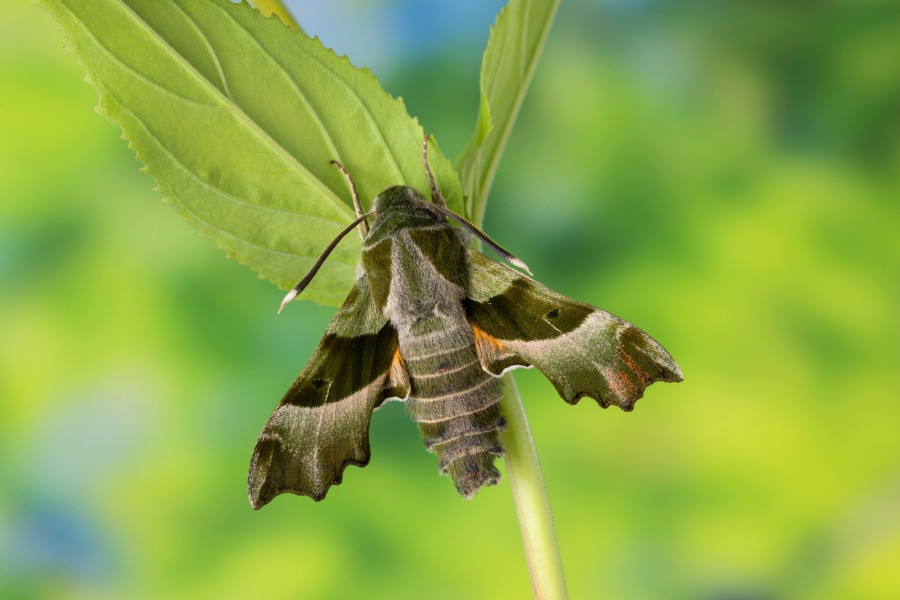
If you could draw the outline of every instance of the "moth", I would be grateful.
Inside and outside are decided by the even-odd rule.
[[[587,395],[605,408],[613,404],[629,412],[653,381],[681,382],[680,367],[662,346],[634,325],[607,312],[559,294],[527,276],[466,246],[466,231],[474,234],[506,261],[530,274],[527,266],[462,217],[449,210],[428,167],[426,135],[423,162],[431,193],[430,203],[414,188],[400,185],[388,188],[375,198],[371,212],[364,213],[351,176],[337,161],[331,161],[347,178],[357,218],[329,244],[309,272],[285,297],[280,310],[306,287],[338,242],[356,227],[363,238],[361,273],[305,368],[281,400],[258,439],[251,460],[248,481],[250,503],[257,510],[285,491],[322,501],[331,485],[341,483],[346,465],[366,466],[370,460],[369,426],[372,413],[389,399],[404,399],[408,413],[417,424],[426,448],[436,455],[440,472],[449,475],[460,495],[470,499],[482,486],[496,484],[501,477],[493,462],[504,453],[498,434],[507,427],[499,403],[503,391],[499,377],[512,368],[536,367],[550,380],[566,403],[574,404]],[[452,226],[448,219],[456,220],[463,228]]]

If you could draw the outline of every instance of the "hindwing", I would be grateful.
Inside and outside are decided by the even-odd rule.
[[[613,404],[628,411],[643,394],[646,387],[657,381],[682,381],[680,368],[665,349],[648,335],[630,323],[602,310],[566,297],[471,249],[468,254],[470,271],[468,296],[465,302],[467,315],[476,337],[476,346],[483,368],[491,374],[499,375],[509,368],[535,366],[551,381],[564,400],[574,405],[582,396],[593,397],[603,408]]]

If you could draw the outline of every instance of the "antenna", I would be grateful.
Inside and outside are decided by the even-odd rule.
[[[429,137],[427,133],[424,134],[423,153],[423,160],[425,172],[430,184],[432,198],[432,202],[437,205],[446,208],[447,205],[445,200],[438,188],[429,166],[427,153]]]
[[[332,251],[343,238],[347,234],[356,226],[364,222],[367,217],[375,215],[375,211],[371,211],[361,215],[337,235],[325,249],[316,261],[310,270],[288,293],[283,300],[278,311],[279,314],[288,303],[294,299],[307,287]]]
[[[448,208],[432,203],[429,207],[437,211],[447,217],[453,218],[468,229],[505,260],[511,264],[525,271],[531,276],[532,273],[526,264],[498,244],[485,233],[472,223],[463,217],[455,213]]]
[[[336,160],[331,160],[330,163],[343,173],[351,191],[354,208],[357,218],[363,216],[363,212],[358,194],[354,183],[349,173],[341,163]],[[368,232],[368,222],[364,220],[359,225],[359,230],[361,238],[364,240]]]

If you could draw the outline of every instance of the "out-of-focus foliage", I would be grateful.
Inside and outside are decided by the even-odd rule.
[[[648,330],[677,357],[687,379],[677,386],[653,386],[631,415],[586,403],[569,408],[535,371],[518,376],[546,476],[572,598],[895,598],[900,596],[900,368],[900,206],[900,15],[886,3],[781,3],[564,2],[492,190],[485,229],[529,264],[539,279],[563,293],[602,306]],[[91,111],[97,97],[63,49],[52,18],[25,2],[0,5],[0,456],[0,595],[56,598],[187,597],[395,598],[528,597],[529,585],[507,486],[483,490],[473,502],[460,502],[398,404],[389,404],[373,418],[371,466],[353,469],[323,504],[287,496],[254,514],[245,496],[246,463],[261,425],[307,359],[332,311],[304,302],[275,318],[280,292],[222,255],[164,207],[113,127]],[[338,12],[342,29],[300,22],[339,50],[380,30],[378,55],[350,51],[354,64],[369,65],[451,155],[464,148],[478,107],[478,66],[492,16],[478,2],[479,20],[460,30],[465,5],[453,4],[455,17],[415,26],[434,16],[430,4],[406,2],[362,9],[350,1],[309,10]]]
[[[559,5],[559,0],[514,0],[505,5],[492,28],[484,54],[480,74],[480,102],[475,131],[468,145],[457,161],[469,212],[478,226],[482,222],[490,189],[504,149],[527,92]]]

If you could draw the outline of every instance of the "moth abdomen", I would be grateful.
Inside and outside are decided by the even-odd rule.
[[[460,438],[496,431],[501,431],[505,429],[507,424],[500,412],[498,403],[494,403],[484,409],[462,416],[436,422],[422,422],[418,423],[426,448],[431,452],[437,445],[445,445]]]
[[[436,454],[440,472],[451,476],[458,491],[463,497],[470,498],[481,486],[496,484],[501,476],[493,464],[494,459],[503,454],[498,433],[506,428],[507,424],[500,411],[499,401],[502,395],[502,387],[500,381],[483,370],[474,346],[474,338],[470,332],[455,331],[447,338],[466,339],[466,345],[458,347],[451,343],[442,344],[448,349],[441,351],[429,351],[427,345],[421,344],[422,338],[412,338],[406,348],[411,357],[407,362],[412,389],[407,402],[407,411],[417,423],[426,448]]]
[[[454,439],[444,444],[435,445],[433,449],[438,457],[439,471],[446,474],[454,463],[472,455],[485,454],[492,456],[502,456],[503,449],[499,442],[496,429],[488,432],[475,433]]]
[[[471,498],[479,488],[485,485],[495,485],[500,481],[500,475],[493,463],[495,458],[503,455],[503,449],[499,439],[499,432],[506,428],[507,424],[500,414],[499,403],[494,403],[482,412],[488,413],[480,423],[470,415],[461,418],[469,421],[460,427],[461,423],[454,425],[450,429],[458,428],[455,432],[447,436],[446,440],[428,437],[422,423],[419,427],[427,448],[435,453],[438,461],[439,472],[450,475],[458,492],[465,498]]]
[[[470,499],[482,487],[486,485],[496,485],[500,479],[500,473],[493,464],[494,458],[498,455],[482,453],[466,456],[452,463],[447,471],[453,481],[458,492],[463,498]]]

